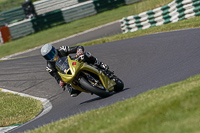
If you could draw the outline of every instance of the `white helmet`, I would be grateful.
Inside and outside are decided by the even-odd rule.
[[[47,60],[51,61],[55,61],[55,59],[56,59],[58,55],[57,51],[52,44],[45,44],[41,49],[41,53],[43,57]]]

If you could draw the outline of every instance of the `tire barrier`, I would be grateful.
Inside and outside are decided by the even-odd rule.
[[[184,19],[188,19],[195,16],[199,16],[200,14],[200,0],[175,0],[167,5],[156,9],[141,13],[137,15],[126,17],[121,20],[120,19],[121,24],[121,28],[123,33],[132,32],[134,32],[141,29],[146,29],[155,26],[157,26],[169,23],[173,23]]]

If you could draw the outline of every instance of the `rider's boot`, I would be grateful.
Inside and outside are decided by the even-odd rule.
[[[103,63],[104,62],[101,62],[96,58],[93,56],[92,56],[90,52],[85,52],[84,54],[85,56],[84,57],[86,62],[90,64],[92,64],[103,70],[107,71],[109,68],[109,66],[108,65]]]
[[[75,89],[69,84],[67,84],[68,91],[71,97],[75,97],[79,95],[81,92],[81,91]]]
[[[101,69],[101,71],[105,74],[110,77],[110,75],[114,75],[112,74],[114,73],[108,70],[109,68],[109,66],[108,65],[104,63],[99,61],[98,59],[91,55],[91,53],[87,52],[85,52],[85,56],[86,62],[89,62],[87,63],[92,64],[96,66]]]

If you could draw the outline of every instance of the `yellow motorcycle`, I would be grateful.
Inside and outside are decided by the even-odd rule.
[[[115,77],[114,73],[108,70],[106,72],[95,66],[87,63],[81,60],[79,59],[81,58],[76,58],[74,59],[69,56],[67,56],[65,57],[59,58],[56,62],[56,68],[63,81],[70,85],[74,88],[80,91],[88,93],[95,94],[101,97],[107,97],[111,95],[111,92],[119,92],[123,90],[124,85],[122,81],[116,76]]]

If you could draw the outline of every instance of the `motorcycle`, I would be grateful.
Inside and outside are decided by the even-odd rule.
[[[56,62],[56,68],[63,81],[70,85],[74,88],[82,92],[90,93],[104,98],[110,96],[111,94],[111,92],[119,92],[123,90],[124,84],[118,77],[113,74],[115,73],[108,70],[106,72],[103,70],[102,70],[96,66],[89,64],[83,61],[79,58],[74,58],[74,59],[69,56],[67,56],[65,57],[59,58]]]

